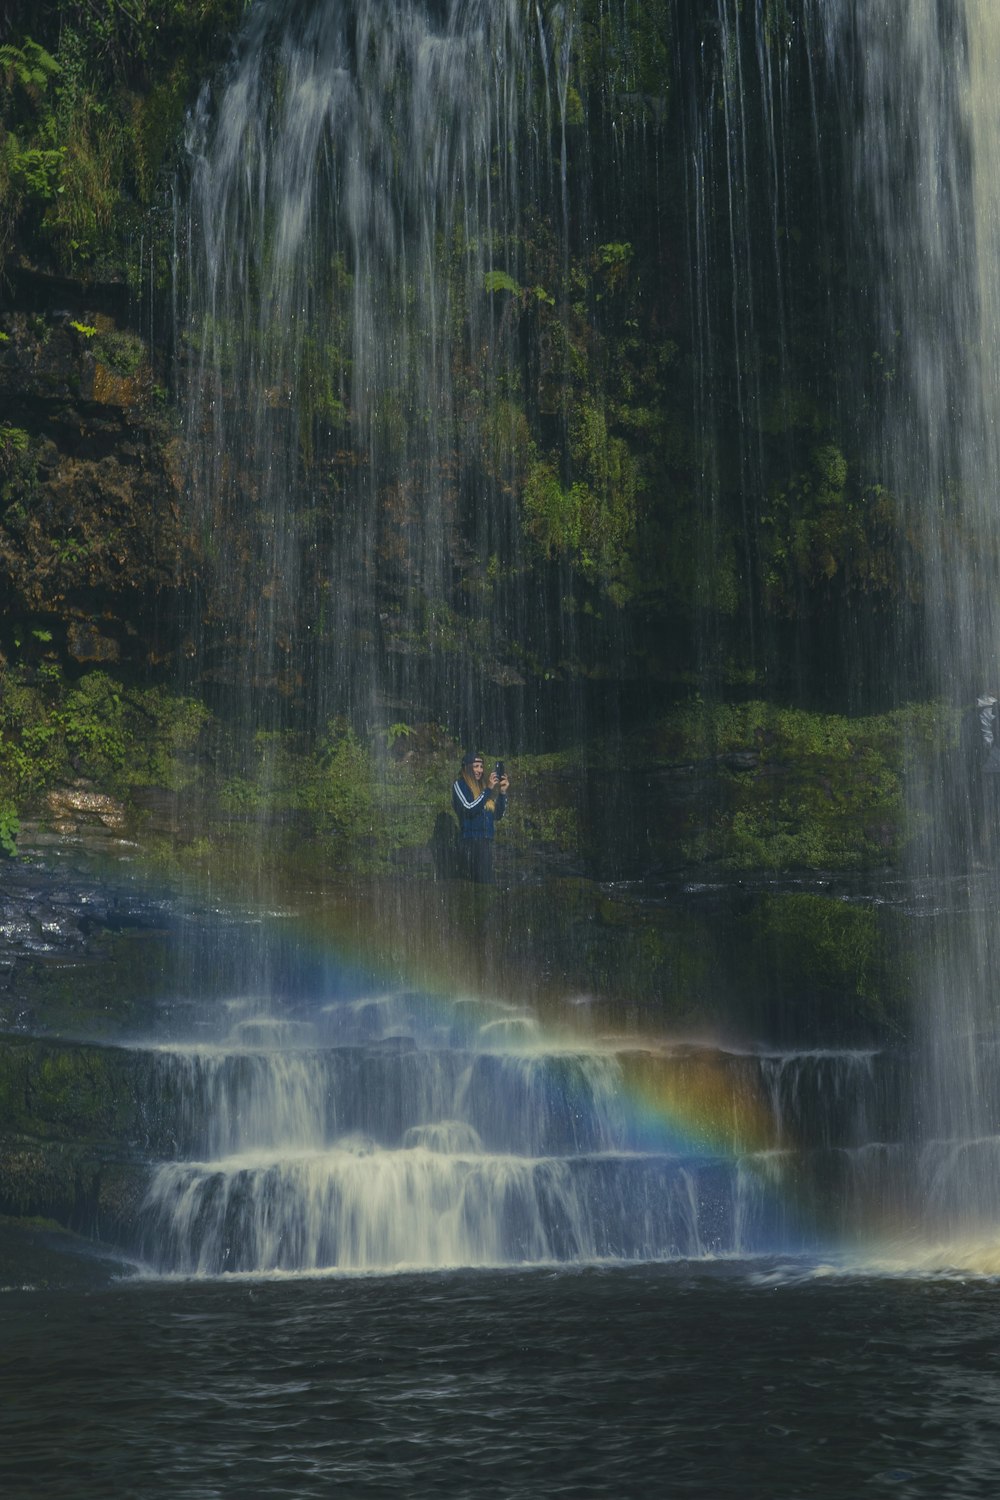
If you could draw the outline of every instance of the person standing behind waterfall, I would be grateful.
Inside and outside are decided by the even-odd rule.
[[[495,824],[506,813],[509,782],[501,763],[485,778],[482,754],[468,751],[463,758],[460,774],[452,787],[452,802],[459,823],[461,855],[464,875],[474,883],[493,884],[493,844]]]
[[[1000,773],[1000,747],[997,742],[1000,735],[1000,722],[998,722],[998,698],[990,694],[984,693],[977,697],[976,705],[981,739],[986,755],[983,765],[983,771],[992,774]]]
[[[979,773],[974,786],[970,790],[972,825],[972,847],[978,857],[992,861],[996,858],[1000,833],[1000,702],[991,692],[984,691],[976,698],[976,718],[978,731],[979,749],[976,757]]]

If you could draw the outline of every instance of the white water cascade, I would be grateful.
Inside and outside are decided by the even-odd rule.
[[[588,1043],[542,1033],[532,1016],[498,1004],[451,1002],[404,992],[331,1004],[292,1024],[238,1015],[230,1037],[217,1044],[131,1053],[144,1080],[138,1089],[156,1100],[155,1126],[145,1139],[161,1153],[127,1237],[141,1261],[158,1272],[197,1274],[392,1270],[462,1266],[649,1261],[798,1251],[817,1242],[818,1224],[848,1234],[883,1204],[895,1149],[885,1141],[898,1108],[892,1058],[866,1053],[751,1054],[612,1038]]]
[[[181,375],[194,460],[189,479],[223,616],[191,629],[201,673],[224,682],[237,661],[237,710],[259,728],[261,699],[283,690],[293,657],[315,680],[314,720],[346,708],[358,712],[415,685],[413,642],[421,643],[420,693],[462,710],[472,689],[454,636],[453,591],[483,600],[466,647],[479,654],[513,639],[529,645],[528,601],[504,584],[518,571],[520,538],[511,479],[520,430],[506,401],[517,353],[509,302],[525,296],[518,284],[522,219],[529,214],[559,241],[567,184],[557,145],[564,116],[572,10],[510,0],[298,0],[292,5],[256,0],[218,93],[206,90],[190,127],[191,182],[187,212],[186,318],[181,335]]]
[[[934,935],[916,978],[922,1064],[917,1069],[915,1128],[923,1164],[923,1232],[931,1238],[995,1237],[1000,1222],[1000,1070],[998,1064],[1000,893],[998,808],[974,726],[976,696],[1000,693],[1000,100],[995,86],[1000,62],[1000,11],[991,0],[855,0],[816,0],[830,65],[839,75],[856,191],[853,245],[878,309],[867,359],[881,368],[872,384],[881,470],[909,524],[915,548],[908,561],[920,622],[896,643],[901,662],[918,655],[921,675],[971,736],[971,755],[952,751],[925,791],[911,797],[911,816],[923,833],[911,874],[928,889]]]

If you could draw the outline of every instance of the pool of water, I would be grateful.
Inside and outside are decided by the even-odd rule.
[[[987,1497],[1000,1489],[1000,1298],[994,1278],[852,1274],[795,1262],[705,1262],[631,1267],[450,1272],[376,1277],[184,1280],[118,1279],[114,1269],[83,1261],[53,1278],[40,1248],[15,1269],[8,1257],[0,1306],[0,1488],[6,1500],[96,1497],[432,1497],[646,1496],[837,1497],[870,1496]]]

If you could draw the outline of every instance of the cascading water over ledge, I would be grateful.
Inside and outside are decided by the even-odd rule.
[[[437,1005],[436,1036],[421,1045],[401,1027],[414,1022],[413,996],[329,1008],[293,1050],[162,1053],[158,1059],[184,1120],[180,1133],[192,1158],[156,1166],[137,1218],[135,1246],[142,1260],[158,1270],[191,1273],[346,1270],[659,1259],[758,1250],[775,1232],[771,1166],[761,1152],[727,1152],[680,1125],[643,1126],[630,1099],[629,1073],[660,1074],[666,1085],[676,1070],[667,1056],[545,1041],[528,1018],[500,1008]],[[729,1082],[735,1103],[748,1082],[735,1070]],[[450,1031],[461,1035],[457,1046],[441,1038]]]
[[[76,1182],[95,1184],[62,1214],[118,1246],[156,1274],[205,1275],[367,1271],[554,1263],[637,1262],[791,1253],[847,1246],[880,1215],[910,1213],[903,1184],[913,1173],[904,1144],[892,1135],[907,1058],[874,1052],[760,1053],[635,1037],[584,1038],[556,1027],[544,1031],[526,1010],[404,992],[325,1005],[279,1021],[233,1002],[232,1038],[207,1044],[117,1047],[24,1040],[10,1052],[16,1084],[55,1136],[108,1133],[76,1167]],[[76,1077],[93,1099],[52,1091],[55,1077]]]

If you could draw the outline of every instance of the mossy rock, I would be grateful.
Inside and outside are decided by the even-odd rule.
[[[144,1195],[149,1170],[143,1163],[115,1160],[85,1148],[2,1135],[0,1154],[0,1215],[49,1219],[58,1225],[100,1238],[124,1239]]]
[[[142,1122],[145,1108],[136,1060],[140,1056],[124,1049],[14,1037],[0,1040],[0,1120],[5,1128],[29,1134],[37,1139],[79,1144],[113,1142],[122,1145],[144,1145],[147,1132]]]
[[[18,1016],[25,1016],[34,1030],[50,1033],[112,1039],[142,1029],[143,1016],[151,1010],[156,1001],[170,992],[176,973],[176,948],[169,934],[157,931],[102,932],[87,939],[86,951],[70,956],[58,955],[21,958],[15,964],[5,993],[0,994],[0,1027],[12,1025]]]

